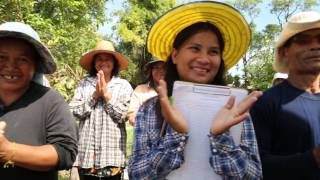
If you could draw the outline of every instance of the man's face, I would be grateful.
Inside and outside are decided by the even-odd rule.
[[[14,39],[0,39],[0,93],[10,92],[14,92],[21,93],[27,89],[32,79],[35,72],[35,52],[32,46],[26,42],[22,40]]]
[[[319,74],[320,72],[320,29],[311,29],[313,30],[308,30],[300,33],[296,35],[289,40],[289,45],[286,47],[284,47],[284,55],[288,65],[288,67],[290,74]]]

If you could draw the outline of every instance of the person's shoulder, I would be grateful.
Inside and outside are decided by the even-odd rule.
[[[54,89],[50,88],[47,93],[48,98],[52,99],[53,100],[57,99],[65,101],[65,100],[61,94]]]
[[[79,81],[79,85],[80,84],[86,83],[94,81],[95,82],[96,81],[96,77],[90,76],[88,75],[84,77]]]
[[[258,106],[266,106],[271,107],[269,106],[274,106],[280,103],[283,98],[285,91],[285,87],[283,83],[277,85],[265,90],[263,93],[264,94],[260,97],[259,97],[257,101],[252,108],[253,109]]]
[[[144,102],[141,106],[141,109],[152,109],[156,108],[156,107],[158,103],[158,98],[159,100],[158,96],[157,96],[150,98]]]
[[[119,85],[122,89],[123,90],[127,90],[131,92],[133,91],[131,84],[125,79],[123,79],[119,77],[114,77],[112,80],[111,84],[113,85],[117,85],[117,86]]]
[[[116,83],[127,84],[131,85],[130,84],[126,79],[125,79],[118,77],[113,77],[112,80],[113,81]]]
[[[146,84],[142,84],[138,85],[135,89],[135,92],[144,92],[148,90],[149,86]]]

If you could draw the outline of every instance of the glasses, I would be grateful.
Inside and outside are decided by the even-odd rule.
[[[301,35],[297,35],[293,37],[292,36],[291,42],[295,43],[299,45],[307,45],[311,44],[315,39],[316,41],[316,42],[320,44],[320,34],[314,35],[315,36],[310,35],[302,34]]]

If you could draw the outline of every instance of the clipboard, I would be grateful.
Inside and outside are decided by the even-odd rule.
[[[204,84],[198,84],[189,82],[175,81],[173,89],[173,106],[181,112],[188,123],[189,129],[189,138],[185,148],[184,155],[185,161],[180,168],[171,172],[167,178],[170,180],[178,180],[185,179],[183,180],[206,179],[215,180],[222,179],[220,175],[216,174],[209,163],[209,158],[211,154],[210,149],[210,142],[208,137],[213,119],[215,115],[227,102],[230,96],[232,95],[236,97],[236,104],[246,97],[248,93],[247,90],[238,88],[232,88],[225,86],[219,86]],[[230,130],[230,135],[233,136],[235,143],[239,145],[241,135],[242,123],[237,124],[239,125],[233,126]]]

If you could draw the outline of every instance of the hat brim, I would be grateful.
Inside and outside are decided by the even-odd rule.
[[[0,31],[0,38],[16,38],[25,40],[34,46],[34,47],[36,51],[39,55],[40,59],[40,66],[38,70],[37,68],[37,72],[47,74],[51,74],[55,72],[56,70],[56,64],[54,58],[48,48],[43,44],[37,40],[23,33],[12,31],[7,31],[4,30]]]
[[[246,51],[250,43],[251,35],[249,26],[243,16],[234,8],[224,3],[208,1],[199,1],[178,6],[166,12],[156,20],[148,34],[147,41],[147,47],[149,52],[157,58],[167,60],[168,56],[171,54],[173,42],[178,33],[190,25],[200,22],[208,22],[217,27],[220,31],[225,44],[223,55],[226,68],[230,68],[239,61]]]
[[[105,53],[113,55],[118,62],[119,66],[119,69],[122,70],[126,69],[128,65],[128,59],[123,55],[117,52],[105,50],[93,50],[84,54],[80,59],[80,63],[81,67],[89,72],[90,72],[92,64],[93,58],[96,54]]]
[[[144,65],[144,66],[143,70],[146,71],[149,69],[150,69],[150,67],[154,64],[160,62],[164,62],[162,63],[166,62],[162,60],[152,60],[150,61]]]

